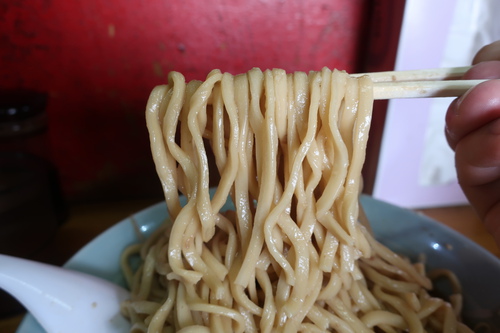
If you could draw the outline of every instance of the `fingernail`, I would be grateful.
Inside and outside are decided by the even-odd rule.
[[[457,140],[457,137],[454,132],[453,133],[447,125],[445,127],[445,135],[451,148],[454,149],[454,146]]]
[[[454,109],[454,113],[455,115],[459,115],[460,113],[460,108],[462,103],[465,99],[470,93],[474,87],[468,90],[462,95],[456,99],[456,105]]]
[[[451,114],[453,115],[457,115],[458,102],[459,98],[455,98],[450,104],[448,108],[447,117]]]

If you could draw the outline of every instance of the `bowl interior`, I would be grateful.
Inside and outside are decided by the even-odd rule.
[[[489,332],[499,332],[500,322],[500,260],[485,249],[453,230],[420,214],[379,201],[368,196],[362,196],[361,201],[377,239],[394,251],[405,255],[415,260],[421,255],[425,255],[428,269],[445,268],[452,270],[458,277],[462,283],[464,299],[463,319],[467,324],[486,323],[492,328]],[[82,249],[66,263],[65,267],[89,273],[123,285],[125,282],[119,266],[119,259],[124,247],[144,239],[168,217],[165,203],[158,203],[118,223],[97,237]],[[18,328],[17,333],[30,333],[45,332],[29,313]],[[436,284],[437,293],[447,293],[447,285]],[[223,209],[232,209],[232,204],[228,202]]]

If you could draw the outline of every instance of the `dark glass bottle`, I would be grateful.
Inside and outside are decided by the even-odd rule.
[[[27,258],[35,258],[37,253],[51,240],[60,224],[64,221],[66,214],[64,202],[60,189],[57,171],[50,161],[50,149],[47,137],[47,119],[46,110],[47,98],[46,94],[30,91],[9,91],[0,93],[0,253]],[[0,316],[8,315],[21,311],[23,308],[2,291],[0,295]]]

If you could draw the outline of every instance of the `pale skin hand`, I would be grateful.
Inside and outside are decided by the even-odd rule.
[[[459,183],[471,204],[484,222],[487,229],[491,232],[500,247],[500,80],[495,80],[500,78],[500,40],[482,48],[477,54],[473,61],[474,66],[464,75],[464,79],[494,79],[480,84],[451,103],[446,115],[446,135],[449,145],[455,152],[455,161]]]

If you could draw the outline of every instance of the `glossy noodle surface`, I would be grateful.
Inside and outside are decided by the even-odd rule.
[[[133,298],[123,304],[123,312],[133,323],[132,332],[380,332],[471,332],[459,320],[461,301],[459,291],[450,302],[429,295],[432,284],[421,263],[413,263],[391,251],[374,239],[365,225],[358,221],[360,192],[362,185],[361,171],[364,161],[373,104],[372,83],[369,77],[354,78],[343,72],[326,68],[319,72],[286,73],[280,69],[262,71],[257,69],[235,76],[214,69],[204,81],[186,82],[180,73],[170,72],[168,85],[156,87],[151,94],[146,113],[153,157],[163,189],[171,221],[144,243],[128,249],[124,256],[124,265]],[[131,269],[129,258],[138,252],[142,260],[139,269]],[[209,185],[214,176],[219,179],[214,196],[210,196]],[[234,210],[220,211],[226,200],[233,200]],[[185,205],[180,205],[180,194],[188,198]]]

